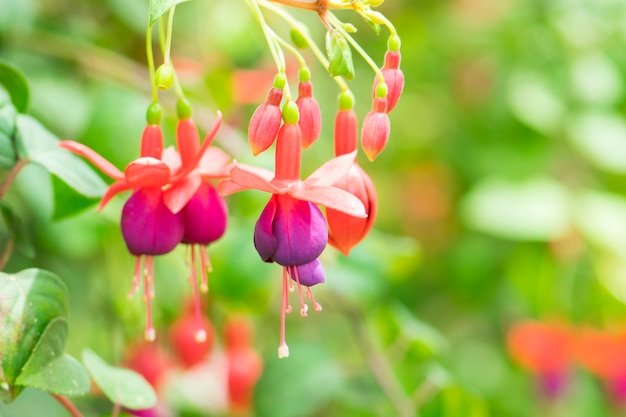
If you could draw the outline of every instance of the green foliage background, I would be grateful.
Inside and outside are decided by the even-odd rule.
[[[233,313],[248,313],[255,324],[255,345],[267,363],[256,392],[256,415],[286,417],[317,416],[588,416],[621,415],[606,397],[602,383],[579,369],[572,369],[565,393],[553,404],[542,399],[534,379],[509,360],[504,342],[508,326],[522,318],[555,319],[601,327],[624,325],[626,266],[626,4],[621,0],[388,0],[379,8],[396,25],[402,39],[402,66],[406,79],[405,93],[391,115],[390,145],[374,164],[360,158],[378,188],[380,213],[373,233],[345,259],[330,248],[323,254],[328,283],[314,290],[325,311],[303,320],[294,313],[287,321],[291,358],[277,361],[280,270],[260,262],[252,244],[252,227],[268,197],[251,191],[229,198],[230,224],[226,237],[211,248],[213,267],[208,315],[218,328]],[[4,0],[0,17],[0,58],[20,68],[31,88],[29,112],[61,138],[82,141],[122,168],[135,157],[150,98],[144,45],[147,5],[145,0]],[[128,345],[142,336],[143,308],[138,298],[128,301],[134,259],[126,252],[117,223],[124,199],[116,198],[102,213],[34,164],[23,169],[7,199],[20,215],[36,249],[34,259],[16,251],[7,266],[7,273],[38,266],[62,276],[71,293],[69,352],[76,356],[87,345],[112,362],[123,358]],[[201,127],[207,129],[214,110],[222,110],[229,125],[218,134],[217,143],[241,161],[271,167],[271,154],[252,159],[245,140],[245,129],[256,104],[238,105],[233,98],[235,74],[244,69],[271,68],[271,60],[260,31],[243,2],[194,0],[177,8],[172,55]],[[156,331],[162,334],[179,315],[188,293],[184,249],[156,260]],[[319,65],[312,65],[314,89],[324,116],[322,139],[303,155],[305,175],[332,156],[332,127],[338,90]],[[351,83],[360,119],[369,110],[372,73],[355,55],[356,77]],[[337,14],[359,27],[356,37],[378,63],[382,63],[386,42],[348,12]],[[27,390],[29,413],[55,410],[43,394]],[[313,36],[323,45],[323,28],[315,16],[294,12],[310,25]],[[86,398],[77,404],[100,413],[99,402]],[[166,139],[172,144],[174,118],[165,120]],[[165,98],[166,114],[173,115],[173,102]]]

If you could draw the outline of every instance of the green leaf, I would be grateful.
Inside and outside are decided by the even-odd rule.
[[[530,73],[528,74],[522,74],[512,77],[508,93],[508,105],[513,115],[525,124],[543,134],[550,135],[557,131],[562,121],[565,111],[561,98],[552,89],[545,79],[540,75]]]
[[[2,358],[2,368],[6,381],[10,384],[14,384],[23,368],[29,360],[49,324],[55,319],[61,318],[66,319],[68,312],[68,291],[62,280],[54,274],[45,270],[33,269],[28,269],[15,274],[0,273],[0,354]]]
[[[149,13],[150,21],[150,25],[152,25],[164,14],[172,7],[178,4],[185,2],[190,0],[150,0]]]
[[[16,381],[16,385],[35,387],[55,394],[73,396],[82,395],[88,392],[90,388],[90,381],[86,370],[78,361],[69,355],[63,353],[68,335],[68,326],[66,318],[56,318],[50,322]]]
[[[621,156],[626,150],[626,124],[620,114],[616,112],[596,113],[594,112],[581,115],[575,118],[569,127],[569,138],[582,154],[595,166],[608,172],[620,174],[626,173],[626,161]]]
[[[11,97],[11,100],[17,111],[21,113],[25,112],[28,106],[29,96],[29,89],[25,77],[13,66],[5,62],[0,61],[0,83],[7,91]]]
[[[335,30],[331,30],[326,32],[326,49],[329,62],[329,70],[332,76],[342,76],[349,80],[354,78],[355,72],[350,47],[347,41],[339,31]]]
[[[546,178],[538,178],[521,182],[512,182],[499,178],[491,178],[478,183],[463,199],[461,203],[461,214],[467,225],[480,231],[501,237],[519,240],[529,240],[546,241],[562,236],[571,228],[571,223],[569,197],[567,191],[559,182]]]
[[[106,191],[106,184],[84,161],[75,155],[58,147],[58,139],[33,118],[25,115],[19,115],[17,121],[17,129],[16,140],[18,152],[24,157],[44,167],[47,171],[56,176],[79,193],[87,197],[100,197]]]
[[[112,402],[133,410],[144,409],[150,408],[156,405],[157,399],[156,395],[151,385],[147,382],[143,376],[131,370],[110,366],[96,354],[92,351],[87,349],[82,352],[82,358],[93,379],[106,395]]]
[[[17,112],[11,101],[7,92],[0,86],[0,169],[7,169],[13,166],[16,160],[16,154],[13,139],[16,124]]]
[[[263,374],[257,385],[255,396],[255,415],[259,417],[300,417],[313,415],[340,392],[344,379],[337,366],[322,349],[313,346],[290,344],[291,356],[286,359],[279,359],[275,358],[266,363]],[[277,406],[276,398],[281,398],[280,406]]]
[[[76,192],[64,182],[53,176],[52,181],[54,204],[53,220],[60,220],[75,215],[84,210],[92,206],[98,202],[100,198],[94,198],[86,197]]]
[[[25,256],[31,258],[35,257],[35,250],[31,239],[20,217],[15,213],[11,207],[7,205],[4,201],[0,201],[0,212],[8,229],[9,229],[11,236],[14,240],[16,248]]]

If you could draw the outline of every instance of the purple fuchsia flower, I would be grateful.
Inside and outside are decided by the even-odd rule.
[[[179,120],[177,128],[177,152],[171,147],[164,151],[163,159],[174,173],[192,168],[181,180],[165,188],[164,195],[164,203],[171,211],[182,215],[184,226],[184,232],[182,243],[189,245],[191,274],[189,278],[194,294],[194,308],[197,326],[196,338],[197,342],[203,342],[207,336],[203,325],[199,292],[208,293],[208,280],[207,271],[212,270],[208,251],[208,245],[222,237],[227,225],[227,207],[225,202],[208,180],[227,177],[231,167],[230,158],[226,153],[215,147],[207,147],[200,159],[196,161],[200,148],[200,142],[196,125],[190,117]],[[196,274],[196,248],[200,259],[201,286],[199,291]],[[214,135],[210,134],[205,140],[204,144],[210,143]]]
[[[209,135],[189,164],[173,171],[162,159],[163,149],[163,141],[161,129],[158,124],[148,124],[142,135],[140,157],[128,164],[123,173],[112,164],[87,146],[73,141],[63,141],[59,143],[60,147],[84,157],[115,181],[107,190],[101,200],[98,210],[102,209],[116,194],[129,190],[134,191],[123,207],[121,223],[122,234],[128,249],[136,258],[132,287],[129,296],[133,297],[141,285],[143,277],[144,300],[146,304],[146,322],[145,339],[154,340],[156,336],[151,317],[151,300],[154,296],[154,256],[169,253],[183,240],[185,231],[185,222],[182,212],[171,210],[170,205],[177,207],[173,203],[185,205],[195,192],[189,184],[187,178],[200,162],[219,126],[222,116],[218,112],[218,120]],[[141,267],[142,258],[144,258],[143,271]]]
[[[302,137],[298,121],[298,109],[294,102],[288,102],[283,111],[284,123],[279,132],[276,144],[275,173],[237,164],[230,170],[230,179],[223,181],[219,187],[220,194],[225,195],[252,188],[271,193],[271,197],[255,226],[254,237],[255,248],[264,261],[277,263],[283,267],[283,275],[280,344],[278,350],[279,357],[286,357],[289,353],[285,338],[285,315],[291,311],[288,301],[288,289],[293,287],[288,278],[296,283],[301,304],[300,315],[307,316],[308,307],[304,301],[302,286],[306,286],[306,294],[312,301],[316,311],[321,311],[321,306],[314,299],[310,287],[325,281],[324,272],[318,258],[327,244],[328,231],[325,219],[316,204],[344,212],[356,217],[366,217],[365,210],[360,200],[348,192],[332,186],[346,175],[355,160],[356,152],[340,156],[327,162],[304,181],[300,180],[300,167],[302,147]]]

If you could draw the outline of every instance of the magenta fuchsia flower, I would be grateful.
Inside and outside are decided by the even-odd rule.
[[[84,157],[115,181],[108,189],[100,202],[99,209],[103,208],[113,196],[123,191],[135,190],[123,207],[121,223],[122,234],[130,253],[137,257],[132,286],[129,297],[135,296],[143,280],[144,298],[146,305],[146,322],[145,339],[154,340],[156,336],[151,317],[151,300],[154,296],[154,256],[170,252],[185,236],[186,224],[182,209],[194,195],[202,183],[202,170],[199,166],[221,122],[221,114],[218,113],[218,120],[202,145],[197,147],[197,152],[185,148],[186,164],[176,165],[172,158],[168,159],[170,166],[163,159],[163,141],[160,125],[147,125],[142,135],[140,158],[128,164],[123,173],[108,161],[91,149],[75,141],[61,141],[59,146]],[[142,271],[142,258],[145,258]]]
[[[289,353],[285,338],[285,315],[291,311],[286,293],[291,286],[288,277],[295,281],[300,299],[302,317],[307,315],[308,307],[304,301],[302,286],[306,286],[306,295],[311,298],[316,311],[321,311],[321,307],[313,297],[310,287],[324,281],[323,268],[317,259],[327,244],[328,232],[325,220],[316,204],[344,212],[356,217],[366,217],[365,210],[360,200],[348,192],[334,186],[348,171],[354,162],[356,152],[340,156],[327,162],[304,181],[300,180],[300,166],[302,147],[302,135],[298,124],[297,109],[294,103],[287,103],[283,112],[284,123],[279,132],[276,144],[275,173],[235,164],[230,173],[230,179],[222,182],[219,189],[222,195],[252,188],[271,193],[271,197],[255,226],[254,241],[258,253],[264,261],[277,263],[283,267],[283,278],[281,320],[281,336],[278,351],[279,357],[286,357]]]
[[[206,332],[203,327],[199,293],[208,293],[208,278],[207,273],[212,268],[208,252],[208,245],[222,237],[227,227],[227,207],[225,202],[208,180],[227,177],[231,167],[230,158],[225,152],[213,147],[208,147],[199,160],[196,159],[200,149],[200,142],[196,126],[191,118],[179,120],[177,128],[177,141],[178,153],[172,147],[165,150],[163,158],[173,172],[187,171],[185,177],[178,182],[166,187],[164,193],[164,203],[175,213],[181,213],[184,232],[181,242],[190,246],[190,267],[191,271],[189,279],[193,290],[194,308],[197,323],[196,340],[202,343],[206,338]],[[196,274],[196,249],[200,260],[200,269],[201,283],[199,291]],[[204,143],[212,141],[210,135]]]

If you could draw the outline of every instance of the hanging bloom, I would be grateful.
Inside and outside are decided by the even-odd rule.
[[[373,161],[383,150],[387,145],[390,134],[390,121],[387,112],[388,101],[387,98],[375,98],[373,101],[372,109],[365,117],[362,128],[361,137],[361,146],[370,161]]]
[[[376,216],[377,206],[377,197],[374,185],[367,173],[355,161],[344,178],[339,180],[334,186],[342,189],[356,196],[363,204],[368,216],[364,218],[354,217],[333,209],[326,209],[326,216],[329,229],[329,243],[347,256],[352,248],[367,236],[373,225]],[[357,117],[353,109],[353,95],[348,91],[340,95],[340,109],[335,120],[334,138],[335,152],[336,157],[356,151],[358,136],[358,124]]]
[[[557,324],[528,321],[515,324],[509,331],[507,337],[507,345],[511,356],[524,368],[538,376],[544,394],[551,398],[558,396],[562,391],[571,365],[574,345],[573,333],[565,326]]]
[[[163,140],[160,126],[156,123],[149,124],[143,131],[139,158],[128,164],[123,173],[112,164],[87,146],[73,141],[61,141],[58,146],[84,157],[115,181],[107,190],[101,200],[99,210],[105,206],[113,196],[123,191],[135,190],[122,209],[121,227],[123,237],[131,254],[136,255],[136,260],[132,286],[129,297],[135,296],[143,280],[144,300],[146,304],[146,322],[145,339],[154,340],[156,336],[151,317],[151,300],[154,296],[154,256],[167,253],[183,240],[185,228],[184,218],[180,211],[193,195],[202,181],[197,182],[192,174],[207,150],[219,126],[222,114],[218,114],[218,121],[206,140],[186,165],[174,170],[163,159]]]
[[[227,206],[222,197],[218,195],[216,189],[207,181],[226,177],[230,168],[230,157],[224,152],[214,147],[209,146],[213,139],[221,121],[221,114],[214,127],[205,139],[201,148],[197,129],[191,117],[181,118],[178,123],[176,136],[178,152],[171,148],[167,148],[164,153],[164,159],[176,177],[180,171],[186,174],[165,188],[164,195],[165,204],[175,213],[180,213],[183,220],[184,232],[181,243],[189,244],[191,273],[189,279],[192,287],[196,322],[196,339],[198,343],[204,342],[207,336],[203,323],[200,302],[200,292],[208,293],[208,281],[207,272],[211,267],[207,246],[218,239],[224,234],[227,223]],[[201,284],[199,290],[196,274],[196,251],[200,259],[200,268]]]
[[[321,130],[321,123],[322,119],[319,104],[312,94],[312,84],[310,81],[310,72],[306,66],[300,69],[300,82],[298,88],[298,97],[296,101],[300,116],[298,121],[301,131],[303,148],[306,149],[316,141],[320,134]]]
[[[286,77],[284,73],[280,73],[276,75],[273,86],[270,90],[264,103],[256,109],[251,118],[248,129],[248,139],[253,155],[257,155],[269,148],[273,143],[276,138],[280,128],[282,118],[280,106],[283,96],[283,91],[286,81]]]
[[[381,70],[383,77],[388,88],[388,93],[387,97],[388,101],[386,112],[389,113],[394,109],[402,93],[404,85],[404,74],[399,68],[401,56],[399,51],[388,50],[385,54],[384,64]],[[376,77],[374,81],[372,92],[373,98],[376,98],[376,89],[380,81],[379,77]]]
[[[288,348],[285,342],[284,330],[285,314],[291,310],[287,300],[287,292],[289,285],[288,277],[296,281],[301,305],[300,314],[306,316],[308,308],[303,299],[302,284],[307,288],[307,295],[311,296],[316,310],[320,311],[321,307],[312,297],[310,286],[323,281],[323,271],[320,264],[315,262],[327,243],[327,226],[316,204],[348,213],[356,217],[365,217],[366,213],[360,200],[348,192],[333,186],[339,179],[346,175],[356,156],[355,152],[335,158],[326,163],[305,180],[300,181],[300,166],[302,147],[301,133],[298,124],[298,110],[295,103],[286,103],[283,113],[284,123],[279,133],[276,148],[276,169],[275,173],[235,164],[230,173],[230,179],[222,182],[219,188],[221,195],[227,195],[240,190],[253,188],[273,194],[255,226],[254,240],[257,251],[264,261],[277,263],[283,266],[283,292],[281,314],[281,340],[278,351],[279,357],[288,357]]]

